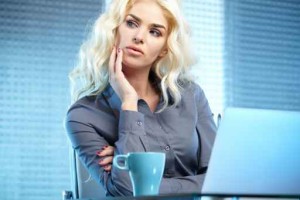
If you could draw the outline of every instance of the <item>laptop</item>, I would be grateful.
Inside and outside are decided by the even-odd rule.
[[[203,194],[216,194],[257,195],[262,196],[266,195],[295,196],[300,197],[300,112],[239,108],[228,108],[225,111],[218,130],[202,191]]]

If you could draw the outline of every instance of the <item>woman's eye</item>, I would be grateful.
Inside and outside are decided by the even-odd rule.
[[[138,27],[137,23],[135,23],[135,22],[131,20],[127,20],[126,23],[128,27],[133,28]]]
[[[151,30],[150,29],[150,34],[151,34],[156,37],[160,37],[162,35],[160,31],[155,29]]]

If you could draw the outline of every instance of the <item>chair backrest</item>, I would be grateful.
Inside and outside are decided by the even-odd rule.
[[[83,165],[77,155],[75,151],[76,150],[71,149],[70,152],[70,160],[71,166],[70,164],[71,172],[71,183],[73,194],[73,198],[78,199],[91,199],[89,198],[95,199],[103,197],[105,197],[105,190],[93,179],[92,178],[89,174],[87,170]]]

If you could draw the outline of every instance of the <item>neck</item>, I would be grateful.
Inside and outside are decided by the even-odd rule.
[[[124,66],[123,68],[123,72],[129,82],[133,87],[136,91],[139,97],[143,99],[150,95],[154,95],[153,94],[155,91],[151,84],[150,85],[149,78],[150,68],[140,70],[129,68]]]

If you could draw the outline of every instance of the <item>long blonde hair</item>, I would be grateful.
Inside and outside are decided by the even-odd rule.
[[[124,20],[126,13],[134,4],[138,0],[112,0],[111,4],[108,10],[95,21],[93,28],[88,39],[81,45],[78,64],[69,75],[71,83],[71,91],[72,103],[80,98],[87,95],[96,95],[103,91],[108,84],[108,62],[114,43],[116,35],[116,31],[118,27]],[[188,28],[180,11],[179,0],[156,0],[163,10],[168,22],[170,29],[167,44],[168,52],[164,57],[153,64],[152,70],[161,81],[160,86],[164,101],[163,109],[169,106],[169,100],[168,92],[172,98],[172,106],[177,105],[181,99],[181,93],[180,91],[182,83],[188,82],[187,73],[188,69],[195,61],[193,54],[190,47],[189,37],[190,37]]]

